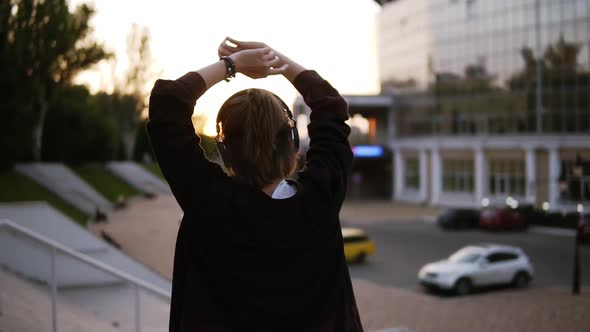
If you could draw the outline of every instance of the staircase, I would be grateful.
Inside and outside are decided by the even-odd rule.
[[[69,226],[55,222],[52,226],[48,219],[46,223],[29,221],[29,225],[47,233],[42,234],[13,221],[0,218],[0,265],[4,270],[0,278],[0,332],[19,331],[166,331],[168,327],[170,292],[170,282],[123,255],[114,248],[82,229],[72,230],[71,225],[78,227],[73,221]],[[78,251],[45,235],[58,237],[62,234],[69,235],[65,242],[78,246]],[[0,216],[5,216],[10,209],[0,207]]]

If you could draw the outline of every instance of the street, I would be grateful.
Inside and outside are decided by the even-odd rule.
[[[352,279],[362,279],[386,286],[401,288],[414,291],[422,291],[417,281],[417,272],[426,263],[445,258],[464,245],[482,243],[492,243],[512,245],[522,248],[530,258],[535,268],[535,274],[531,287],[548,287],[571,288],[573,269],[574,237],[570,236],[541,234],[532,231],[524,232],[490,232],[477,230],[443,231],[436,224],[419,221],[408,222],[392,221],[361,223],[346,222],[343,226],[359,227],[367,231],[371,239],[376,243],[377,251],[362,264],[350,264],[350,270]],[[582,278],[582,287],[590,287],[590,245],[580,247]]]

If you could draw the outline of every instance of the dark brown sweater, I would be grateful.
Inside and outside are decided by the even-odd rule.
[[[339,212],[345,196],[346,183],[352,162],[352,152],[347,139],[351,129],[344,123],[348,118],[348,104],[332,86],[314,71],[304,71],[295,78],[294,85],[312,110],[311,121],[308,130],[311,140],[304,169],[298,173],[297,194],[289,199],[274,200],[260,190],[234,181],[223,172],[220,166],[206,159],[192,124],[191,117],[196,100],[206,91],[205,83],[199,73],[191,72],[176,80],[157,80],[150,99],[148,130],[159,164],[184,214],[176,242],[170,320],[170,331],[318,331],[357,332],[362,330],[348,269],[344,257]]]

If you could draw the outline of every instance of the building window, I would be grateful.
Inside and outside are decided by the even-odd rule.
[[[560,197],[563,201],[576,202],[581,202],[590,200],[590,162],[584,161],[581,157],[577,157],[576,160],[561,160],[561,174],[559,180]]]
[[[525,164],[523,160],[490,160],[489,179],[489,190],[490,194],[500,196],[508,195],[521,196],[525,196],[525,187],[526,183],[525,176]]]
[[[448,192],[474,192],[474,164],[473,160],[465,159],[456,159],[451,160],[443,160],[443,191]]]
[[[420,181],[419,170],[419,160],[416,158],[405,158],[405,188],[418,190]]]

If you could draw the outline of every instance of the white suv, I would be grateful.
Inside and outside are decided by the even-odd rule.
[[[419,271],[418,276],[420,282],[426,289],[436,289],[453,290],[458,295],[464,295],[470,293],[474,287],[489,286],[503,284],[510,284],[520,288],[528,286],[534,274],[534,269],[528,257],[520,248],[512,246],[492,244],[479,244],[465,247],[456,252],[447,259],[427,264]]]

